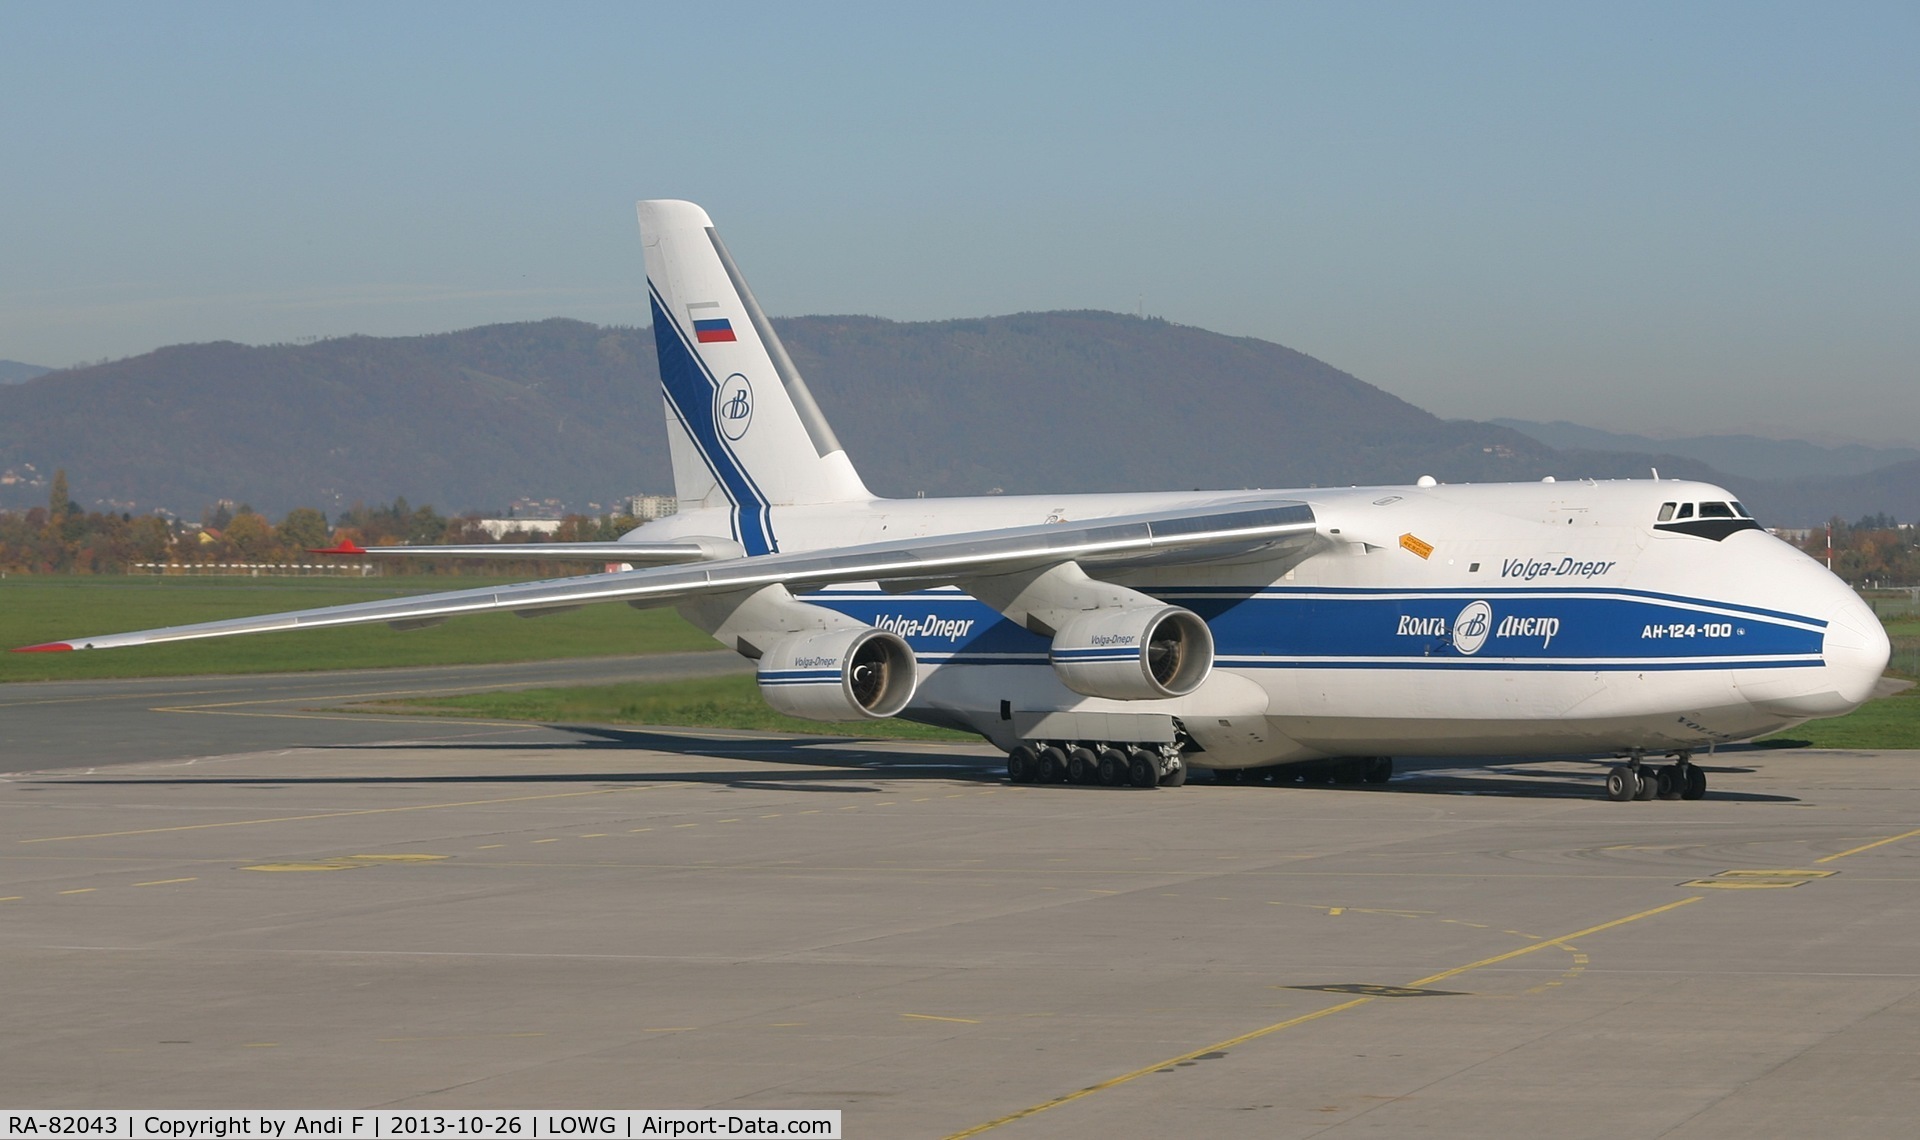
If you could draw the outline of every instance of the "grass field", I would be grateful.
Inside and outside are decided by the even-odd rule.
[[[1891,697],[1872,701],[1847,716],[1809,722],[1773,737],[1764,738],[1757,743],[1765,747],[1808,747],[1846,749],[1920,749],[1920,689],[1910,689]]]
[[[771,710],[760,697],[753,677],[743,675],[653,684],[624,684],[499,692],[383,702],[384,706],[412,712],[558,723],[569,722],[718,727],[788,733],[932,740],[978,740],[975,736],[898,720],[822,722],[786,717]]]
[[[213,639],[176,644],[89,652],[30,654],[0,653],[0,681],[329,670],[372,667],[504,662],[715,649],[717,644],[669,610],[638,610],[612,603],[530,620],[504,613],[459,618],[429,629],[400,632],[381,625]],[[364,579],[274,578],[11,576],[0,580],[0,649],[107,633],[489,585],[488,579],[396,576]]]

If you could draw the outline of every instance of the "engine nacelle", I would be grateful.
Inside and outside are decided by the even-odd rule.
[[[900,712],[911,699],[917,684],[917,662],[911,648],[900,636],[872,627],[793,634],[776,641],[758,661],[757,682],[766,703],[781,713],[806,719],[829,721],[888,718]]]
[[[1066,687],[1082,695],[1122,700],[1136,700],[1186,696],[1208,679],[1216,652],[1210,629],[1198,615],[1177,605],[1095,608],[1072,618],[1055,634],[1049,655],[1052,666]]]

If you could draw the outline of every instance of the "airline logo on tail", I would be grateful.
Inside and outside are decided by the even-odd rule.
[[[746,434],[751,422],[753,408],[751,384],[742,373],[734,373],[725,380],[715,394],[715,416],[722,432],[729,441],[738,441]]]

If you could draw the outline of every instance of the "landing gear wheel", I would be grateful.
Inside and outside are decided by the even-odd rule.
[[[1188,768],[1184,760],[1176,760],[1173,770],[1161,776],[1158,784],[1163,787],[1182,787],[1186,781],[1188,774]]]
[[[1148,751],[1136,749],[1128,755],[1128,772],[1132,786],[1138,788],[1152,788],[1158,785],[1159,775],[1157,757]]]
[[[1067,753],[1067,773],[1069,782],[1078,785],[1090,785],[1099,782],[1098,760],[1092,750],[1082,747],[1075,747]]]
[[[1064,783],[1067,775],[1065,753],[1056,746],[1049,746],[1039,751],[1037,762],[1037,782],[1052,784]]]
[[[1706,779],[1704,771],[1695,765],[1688,765],[1685,770],[1684,787],[1681,793],[1681,798],[1685,800],[1698,800],[1704,798],[1706,791]]]
[[[1643,767],[1637,771],[1639,785],[1633,798],[1638,801],[1652,801],[1658,793],[1659,788],[1658,777],[1658,769]]]
[[[1349,757],[1334,761],[1330,769],[1330,782],[1338,784],[1356,784],[1364,782],[1366,776],[1368,757]]]
[[[1685,785],[1685,777],[1683,769],[1677,766],[1670,766],[1657,769],[1658,785],[1657,799],[1666,800],[1678,800],[1683,797]]]
[[[1607,798],[1614,802],[1624,802],[1634,799],[1639,790],[1639,780],[1633,770],[1623,766],[1616,766],[1608,770],[1605,784]]]
[[[1107,748],[1100,753],[1098,759],[1098,780],[1101,785],[1107,787],[1118,787],[1125,784],[1129,777],[1129,762],[1127,754],[1116,748]]]
[[[1364,782],[1371,784],[1385,784],[1391,780],[1394,768],[1393,758],[1389,757],[1367,757],[1365,763]]]
[[[1030,745],[1022,744],[1015,747],[1009,754],[1007,767],[1010,781],[1017,784],[1029,784],[1034,782],[1038,773],[1038,754]]]

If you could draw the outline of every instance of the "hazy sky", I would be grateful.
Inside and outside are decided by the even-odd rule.
[[[400,335],[560,314],[605,323],[644,324],[644,278],[632,204],[637,197],[686,197],[706,205],[769,311],[931,319],[1057,308],[1133,310],[1299,348],[1444,416],[1550,418],[1665,433],[1754,430],[1920,444],[1920,5],[1896,4],[938,4],[0,3],[0,357],[58,366],[213,338],[259,343],[354,332]]]

